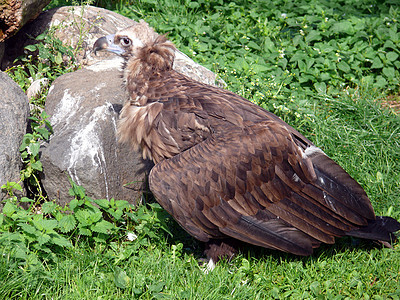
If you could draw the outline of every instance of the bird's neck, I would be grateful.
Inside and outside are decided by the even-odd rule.
[[[151,87],[151,83],[152,79],[161,77],[164,73],[172,70],[176,49],[174,45],[163,36],[158,36],[154,41],[150,42],[143,47],[138,49],[134,55],[127,61],[124,75],[129,93],[132,101],[137,101],[137,104],[141,106],[147,104],[147,99],[146,95]]]

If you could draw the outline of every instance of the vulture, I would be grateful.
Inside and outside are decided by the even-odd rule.
[[[149,175],[149,187],[158,202],[190,235],[206,244],[205,253],[209,259],[215,262],[223,257],[229,257],[235,254],[237,241],[303,256],[310,255],[321,243],[333,244],[336,237],[349,236],[389,243],[395,239],[394,232],[400,230],[400,223],[390,217],[376,216],[370,201],[362,187],[346,172],[308,139],[272,113],[230,91],[201,83],[173,70],[176,47],[163,35],[158,35],[144,20],[135,25],[108,36],[99,38],[93,46],[93,51],[106,50],[124,57],[123,76],[125,85],[130,97],[121,110],[118,131],[119,140],[141,149],[144,158],[151,159],[155,164]]]

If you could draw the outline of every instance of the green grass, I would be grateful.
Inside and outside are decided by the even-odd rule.
[[[244,253],[230,262],[221,262],[211,274],[205,274],[199,267],[197,261],[190,250],[182,250],[173,256],[172,247],[154,245],[140,250],[136,255],[132,256],[120,263],[116,264],[117,258],[127,246],[105,252],[89,247],[83,243],[59,257],[56,264],[33,266],[26,270],[10,267],[10,262],[3,256],[0,260],[0,273],[3,280],[0,290],[0,297],[4,299],[111,299],[131,299],[135,297],[145,299],[159,298],[174,299],[249,299],[288,298],[297,299],[312,298],[343,299],[347,296],[354,298],[366,298],[376,295],[399,297],[400,293],[399,283],[400,276],[398,267],[400,263],[399,247],[392,249],[371,249],[366,247],[350,246],[347,241],[332,247],[324,247],[311,257],[301,258],[265,250],[254,249]]]
[[[400,54],[399,5],[396,1],[339,0],[331,1],[225,1],[153,0],[127,1],[96,1],[101,5],[137,20],[143,18],[160,33],[169,33],[169,37],[179,48],[193,59],[214,71],[227,82],[227,88],[274,112],[308,137],[349,172],[364,188],[370,197],[377,214],[388,215],[400,219],[400,117],[392,111],[382,108],[381,101],[386,94],[397,95],[399,85],[399,63],[396,55]],[[165,220],[173,236],[165,232],[156,212],[146,208],[126,217],[128,213],[118,214],[118,224],[110,213],[106,219],[113,224],[113,238],[101,234],[102,240],[82,235],[73,223],[66,235],[62,230],[57,233],[68,238],[73,246],[63,248],[57,243],[44,242],[31,236],[22,242],[28,251],[19,257],[9,246],[0,245],[0,299],[151,299],[156,298],[181,299],[400,299],[400,245],[397,241],[392,249],[383,249],[370,243],[348,238],[339,239],[336,245],[324,245],[311,256],[304,258],[253,247],[244,250],[232,261],[219,263],[212,273],[205,275],[197,261],[202,255],[201,244],[189,236],[171,219]],[[10,211],[8,220],[0,214],[0,227],[10,224],[7,230],[28,237],[20,228],[32,228],[18,224],[27,214],[19,214],[12,223]],[[134,241],[127,241],[125,231],[128,227],[140,236]],[[51,6],[78,3],[59,0],[51,2]],[[87,210],[83,201],[77,209]],[[135,220],[133,226],[123,220]]]

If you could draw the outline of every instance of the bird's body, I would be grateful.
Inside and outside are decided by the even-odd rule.
[[[150,188],[157,200],[177,221],[186,231],[199,240],[220,245],[217,241],[232,238],[255,245],[301,255],[308,255],[322,243],[333,244],[336,237],[349,235],[376,240],[390,241],[393,237],[392,232],[400,230],[400,224],[392,218],[375,216],[371,203],[361,186],[347,174],[344,170],[301,134],[273,114],[229,91],[197,82],[177,72],[172,69],[175,47],[163,36],[158,36],[142,21],[134,28],[128,28],[115,36],[114,42],[120,45],[126,58],[125,77],[130,99],[123,107],[118,131],[120,139],[142,149],[144,157],[152,159],[155,165],[149,176]],[[229,254],[220,248],[207,254],[214,259]],[[137,36],[138,29],[147,31],[147,38]]]

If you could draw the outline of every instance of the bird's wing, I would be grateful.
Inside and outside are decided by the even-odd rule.
[[[347,173],[320,151],[314,150],[303,151],[295,142],[290,131],[279,123],[272,121],[267,121],[240,128],[234,126],[227,128],[225,133],[211,136],[203,142],[171,158],[156,164],[149,177],[150,188],[158,201],[178,222],[187,231],[201,241],[229,236],[252,244],[302,255],[308,255],[320,242],[334,243],[334,236],[340,236],[356,227],[367,223],[366,217],[374,214],[367,197],[360,194],[355,181],[348,183],[351,178]],[[342,184],[348,184],[349,188],[344,188]]]

